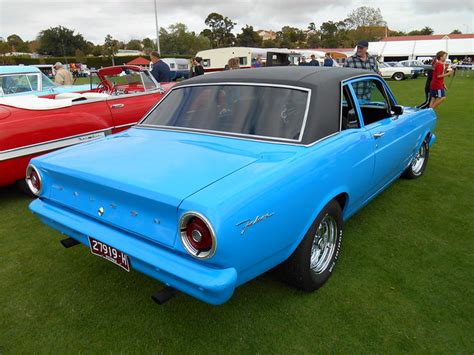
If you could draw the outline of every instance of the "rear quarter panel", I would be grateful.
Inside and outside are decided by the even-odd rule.
[[[344,132],[312,147],[299,147],[276,153],[263,154],[260,160],[232,174],[189,197],[180,205],[179,216],[190,210],[199,211],[209,218],[216,232],[218,245],[215,256],[206,262],[222,267],[236,267],[239,285],[275,266],[288,258],[299,244],[323,207],[338,194],[345,193],[349,195],[346,208],[363,200],[367,182],[367,174],[371,174],[373,163],[370,144],[361,148],[360,139],[368,139],[368,136],[355,135],[350,132]],[[273,214],[243,231],[244,225],[238,225],[244,221],[249,221],[266,214]]]

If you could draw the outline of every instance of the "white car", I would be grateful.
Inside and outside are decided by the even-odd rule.
[[[392,78],[397,81],[404,80],[402,79],[414,77],[413,76],[415,72],[414,68],[409,67],[399,66],[395,66],[393,67],[385,63],[380,63],[379,65],[379,69],[383,78]]]

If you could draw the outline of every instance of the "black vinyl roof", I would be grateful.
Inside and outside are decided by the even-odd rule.
[[[275,67],[231,70],[201,75],[177,84],[173,89],[177,89],[182,86],[218,83],[257,83],[283,85],[306,88],[311,90],[311,100],[304,134],[301,143],[306,145],[340,131],[341,82],[356,77],[367,75],[378,75],[371,71],[358,69],[334,67],[308,67],[286,66],[284,67]]]

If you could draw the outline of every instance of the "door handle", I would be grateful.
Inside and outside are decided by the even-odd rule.
[[[380,132],[373,134],[373,137],[377,139],[382,137],[383,135],[384,137],[385,132]]]
[[[125,106],[124,104],[113,104],[115,105],[109,106],[113,109],[121,108]]]

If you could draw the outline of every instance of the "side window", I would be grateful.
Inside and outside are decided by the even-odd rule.
[[[239,64],[243,66],[246,66],[247,64],[247,57],[239,57]]]
[[[360,81],[351,84],[356,94],[358,103],[361,111],[364,124],[367,125],[391,117],[390,110],[390,104],[386,97],[385,91],[381,82],[374,79],[369,79]]]
[[[13,75],[9,76],[5,76],[1,78],[1,86],[4,93],[6,95],[25,92],[32,91],[30,84],[26,75]]]
[[[202,62],[202,66],[205,67],[210,67],[211,65],[211,59],[203,59]]]
[[[356,112],[355,106],[351,95],[350,94],[349,89],[346,84],[343,88],[343,94],[341,98],[341,120],[342,118],[341,126],[341,130],[357,128],[360,128],[360,122],[358,116]]]

